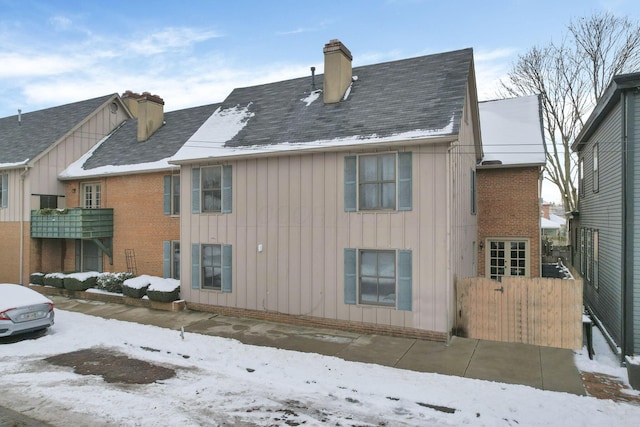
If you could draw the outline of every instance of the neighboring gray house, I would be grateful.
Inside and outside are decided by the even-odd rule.
[[[475,213],[475,165],[482,158],[472,49],[468,49],[354,68],[350,51],[336,39],[324,46],[324,74],[234,90],[170,161],[181,166],[181,296],[191,308],[286,320],[293,319],[326,325],[406,334],[440,340],[449,339],[455,316],[455,280],[477,275],[477,221]]]
[[[621,351],[621,357],[640,353],[640,196],[640,73],[615,76],[603,95],[572,146],[579,159],[579,210],[572,214],[571,229],[573,264],[583,275],[585,304]]]

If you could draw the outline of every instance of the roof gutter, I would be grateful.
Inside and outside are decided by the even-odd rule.
[[[392,148],[400,146],[414,146],[426,144],[452,143],[459,140],[459,134],[445,136],[418,138],[413,139],[384,141],[375,143],[359,143],[344,145],[319,146],[311,148],[301,148],[278,150],[269,150],[269,146],[265,146],[266,151],[258,152],[253,151],[248,154],[244,152],[245,147],[229,147],[225,149],[229,151],[229,154],[176,160],[169,160],[169,164],[180,165],[206,162],[209,161],[228,161],[242,159],[248,159],[313,154],[323,152],[342,152],[367,151],[371,149]]]
[[[501,169],[510,168],[508,169],[514,168],[537,167],[544,167],[546,163],[531,163],[509,164],[486,164],[488,165],[478,164],[476,165],[476,169],[480,170],[481,169]]]
[[[25,179],[31,167],[25,164],[24,169],[20,174],[20,190],[21,198],[19,206],[20,227],[19,262],[19,279],[18,283],[22,285],[24,284],[23,281],[24,268],[23,264],[24,258],[24,248],[25,244],[24,231],[25,224],[24,213],[24,208],[25,200],[31,200],[25,196]]]

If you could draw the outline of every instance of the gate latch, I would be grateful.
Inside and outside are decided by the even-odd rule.
[[[498,291],[502,293],[504,293],[504,287],[502,286],[499,288],[495,288],[494,291]]]

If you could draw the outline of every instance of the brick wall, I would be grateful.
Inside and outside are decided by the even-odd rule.
[[[179,240],[179,217],[163,214],[164,175],[169,173],[150,173],[148,174],[126,175],[100,179],[102,196],[101,208],[114,208],[113,265],[109,265],[109,259],[105,255],[103,261],[104,271],[118,272],[127,270],[125,255],[125,249],[134,249],[136,259],[137,273],[158,276],[163,276],[163,240]],[[81,206],[81,181],[72,181],[67,184],[66,199],[68,208]],[[65,267],[75,266],[75,242],[69,239],[66,243]],[[95,180],[87,182],[99,182]]]
[[[19,267],[20,253],[20,222],[0,222],[0,283],[18,283],[20,271]],[[29,229],[29,223],[25,223],[25,227]]]
[[[478,222],[478,241],[485,246],[487,238],[506,238],[511,237],[528,238],[530,243],[529,252],[530,277],[539,277],[541,273],[540,268],[540,231],[539,226],[540,216],[539,193],[539,167],[524,167],[516,168],[477,169]],[[485,276],[485,258],[487,251],[486,246],[478,250],[478,275]]]

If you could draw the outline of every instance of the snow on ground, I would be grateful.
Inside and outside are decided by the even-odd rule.
[[[182,338],[179,331],[95,317],[57,309],[56,323],[46,335],[34,340],[25,340],[0,346],[3,391],[0,395],[0,404],[55,425],[130,426],[178,425],[185,426],[339,425],[344,426],[456,426],[460,425],[481,426],[637,426],[640,419],[640,407],[582,396],[539,390],[535,388],[403,370],[369,364],[349,362],[333,357],[246,345],[230,339],[187,333]],[[89,348],[104,348],[177,370],[177,377],[146,385],[107,383],[100,377],[75,374],[72,369],[53,365],[43,360],[49,356]],[[597,369],[609,363],[602,348],[596,348],[596,359],[590,362],[583,352],[576,354],[579,365]],[[434,405],[455,409],[453,414],[424,405]]]

